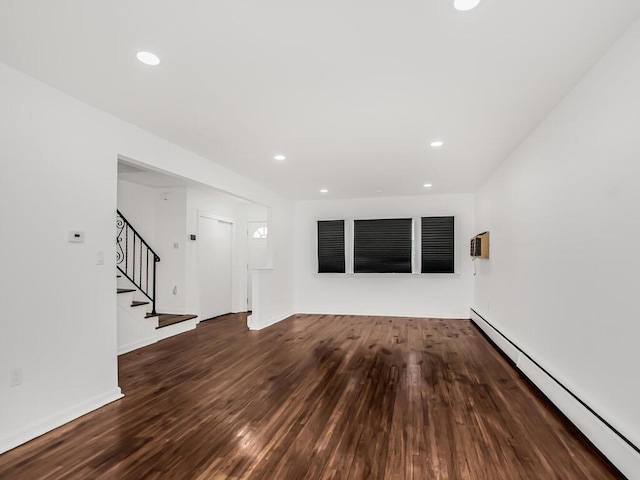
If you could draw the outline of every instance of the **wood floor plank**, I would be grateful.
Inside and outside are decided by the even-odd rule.
[[[469,321],[339,315],[298,315],[257,333],[246,330],[246,315],[230,315],[200,324],[197,329],[119,357],[120,385],[126,397],[0,456],[0,479],[46,479],[286,479],[443,479],[452,480],[615,479],[621,476],[534,390]]]

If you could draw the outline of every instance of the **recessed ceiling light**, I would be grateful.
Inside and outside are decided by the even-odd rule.
[[[320,193],[328,193],[328,189],[322,189],[321,188]]]
[[[376,190],[376,193],[382,193],[383,191],[379,189],[380,190]]]
[[[478,6],[480,2],[480,0],[454,0],[454,6],[457,10],[462,11],[466,11],[471,10]]]
[[[430,143],[430,146],[435,147],[439,147],[443,146],[444,142],[440,140],[435,140]]]
[[[428,183],[426,184],[424,184],[423,187],[426,188],[431,188],[432,186],[432,184]]]
[[[282,161],[286,159],[286,156],[282,155],[275,155],[274,158],[275,160]]]
[[[160,58],[156,55],[150,52],[144,51],[139,51],[136,55],[139,61],[147,65],[153,66],[157,66],[160,62]]]

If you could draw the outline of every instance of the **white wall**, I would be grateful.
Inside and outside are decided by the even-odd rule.
[[[453,195],[433,195],[346,200],[332,200],[297,202],[295,206],[295,269],[296,311],[300,313],[319,313],[416,316],[448,318],[468,318],[468,306],[472,300],[473,270],[467,247],[469,238],[473,235],[473,196],[468,194]],[[455,215],[456,243],[456,275],[371,274],[317,274],[316,225],[317,220],[439,216]]]
[[[252,314],[248,319],[248,325],[250,329],[256,330],[264,328],[294,313],[293,305],[289,308],[289,297],[294,291],[293,268],[294,259],[293,244],[286,240],[293,238],[293,225],[294,209],[291,204],[284,208],[269,208],[267,221],[269,230],[268,249],[268,268],[252,271]]]
[[[187,280],[186,265],[189,246],[186,233],[187,229],[187,188],[181,187],[156,189],[156,236],[153,240],[154,248],[161,260],[156,266],[157,276],[157,296],[156,307],[158,312],[179,314],[192,313],[187,311]]]
[[[0,301],[2,307],[0,345],[0,453],[58,424],[118,397],[116,353],[115,242],[116,163],[110,137],[98,126],[86,128],[96,120],[92,110],[0,64],[0,196],[0,222],[2,230]],[[67,243],[67,230],[85,231],[85,244]],[[22,368],[23,384],[9,388],[9,370]],[[105,265],[96,265],[98,251],[104,252]]]
[[[186,214],[187,210],[187,188],[176,187],[153,188],[124,180],[119,178],[117,204],[120,211],[162,260],[157,264],[156,307],[157,312],[182,314],[190,313],[187,308],[188,292],[186,274],[187,253],[189,247],[186,234],[187,228]],[[174,247],[177,242],[178,248]]]
[[[292,247],[289,223],[290,203],[266,188],[218,165],[111,116],[41,83],[5,65],[0,63],[0,222],[3,240],[0,261],[4,275],[0,276],[0,303],[2,307],[0,345],[0,452],[6,450],[118,397],[117,370],[115,247],[114,240],[118,155],[143,165],[203,183],[268,206],[275,212],[273,229],[279,251],[290,251]],[[284,317],[293,312],[290,256],[281,255],[275,265],[282,290],[268,298],[274,304],[267,312],[279,311]],[[87,236],[84,244],[67,244],[67,230],[83,230]],[[9,372],[16,368],[22,368],[23,384],[9,388]],[[98,251],[104,252],[105,265],[96,265]]]
[[[120,211],[141,235],[147,241],[156,238],[156,206],[158,194],[156,189],[137,184],[126,180],[118,179],[117,184],[117,206]],[[149,245],[155,250],[157,246],[153,244]]]
[[[638,379],[638,343],[640,336],[637,301],[639,288],[640,257],[637,253],[637,240],[640,236],[640,187],[640,23],[636,22],[630,30],[547,118],[485,182],[476,197],[476,228],[491,231],[491,259],[480,261],[475,291],[474,308],[636,445],[640,447],[640,383]],[[621,444],[606,452],[630,478],[640,478],[640,461],[628,446]],[[591,436],[601,449],[613,445],[610,438]],[[564,410],[570,417],[579,407]]]
[[[249,203],[246,207],[248,221],[253,222],[268,222],[268,210],[265,206],[253,203]]]
[[[188,248],[186,236],[187,188],[181,187],[153,188],[124,180],[118,179],[117,202],[118,208],[135,229],[158,255],[161,260],[157,265],[156,308],[157,312],[182,314],[187,313],[186,261]],[[177,242],[178,248],[174,247]]]

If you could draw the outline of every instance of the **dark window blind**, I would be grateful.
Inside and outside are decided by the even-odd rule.
[[[422,273],[454,273],[454,217],[450,216],[446,217],[422,217],[421,238]]]
[[[345,247],[344,220],[333,220],[331,221],[318,221],[318,225],[317,229],[318,235],[318,273],[345,273]]]
[[[411,261],[412,247],[412,218],[407,219],[392,219],[358,220],[354,221],[354,273],[412,273]]]

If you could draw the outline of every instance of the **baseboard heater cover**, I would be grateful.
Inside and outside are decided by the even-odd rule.
[[[471,308],[471,319],[489,338],[515,365],[594,445],[605,456],[625,475],[630,479],[640,479],[640,448],[615,428],[585,402],[559,381],[529,355],[476,311]]]

